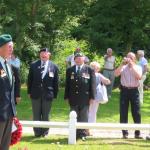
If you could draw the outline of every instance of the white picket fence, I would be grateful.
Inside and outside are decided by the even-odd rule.
[[[68,144],[76,144],[76,129],[96,129],[113,130],[150,130],[150,124],[129,124],[111,123],[85,123],[77,122],[77,115],[75,111],[71,111],[69,117],[70,117],[69,122],[55,122],[37,121],[20,121],[23,127],[32,127],[49,128],[68,128],[69,132],[68,139]]]

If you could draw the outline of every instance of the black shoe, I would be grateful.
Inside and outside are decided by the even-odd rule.
[[[150,135],[148,136],[146,136],[146,140],[150,140]]]
[[[41,135],[35,135],[36,139],[37,138],[41,137]]]
[[[124,139],[128,139],[128,135],[126,134],[124,134],[122,138]]]
[[[48,133],[44,134],[42,134],[42,137],[48,137]]]
[[[143,139],[143,137],[139,135],[135,135],[135,139]]]

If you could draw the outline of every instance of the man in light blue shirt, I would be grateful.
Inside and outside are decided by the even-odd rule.
[[[142,70],[142,77],[140,81],[140,85],[138,89],[139,89],[140,99],[140,104],[143,104],[143,84],[146,78],[146,76],[148,69],[148,62],[144,56],[144,50],[138,50],[137,53],[138,60],[138,64],[141,66]]]
[[[9,64],[19,69],[20,69],[20,65],[21,65],[20,59],[13,54],[12,54],[10,58],[11,59],[8,59]]]

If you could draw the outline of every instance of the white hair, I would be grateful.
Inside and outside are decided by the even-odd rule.
[[[112,48],[108,48],[107,51],[107,52],[111,51],[112,53]]]
[[[91,62],[90,65],[93,69],[97,69],[95,68],[100,69],[100,64],[98,62],[94,61],[95,62]]]
[[[143,57],[144,55],[144,50],[138,50],[137,53],[141,56]]]

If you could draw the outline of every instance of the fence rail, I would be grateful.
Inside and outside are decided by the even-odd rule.
[[[72,111],[70,114],[70,117],[69,122],[55,122],[37,121],[20,121],[23,127],[32,127],[49,128],[67,128],[69,131],[68,140],[68,144],[76,144],[76,129],[93,129],[110,130],[150,130],[150,124],[129,124],[111,123],[85,123],[77,122],[77,117],[76,112]]]

